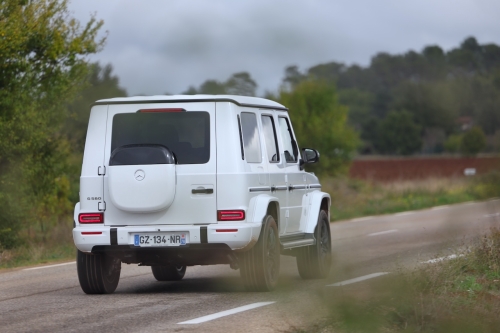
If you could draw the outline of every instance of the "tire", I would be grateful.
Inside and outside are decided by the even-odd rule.
[[[259,240],[252,249],[240,255],[240,274],[243,280],[246,290],[251,291],[271,291],[276,286],[279,274],[280,264],[280,247],[278,230],[277,225],[272,215],[267,215],[264,219],[260,234]]]
[[[186,270],[186,266],[164,265],[160,266],[151,266],[152,273],[157,281],[177,281],[182,280],[185,274]]]
[[[115,291],[120,278],[121,268],[121,262],[119,259],[103,254],[88,254],[77,250],[77,267],[78,277],[82,290],[87,294],[109,294]]]
[[[331,238],[328,217],[327,213],[322,210],[319,215],[317,225],[315,231],[316,244],[314,245],[298,249],[297,262],[298,269],[300,276],[304,279],[315,279],[326,278],[330,271],[332,263],[331,246]]]

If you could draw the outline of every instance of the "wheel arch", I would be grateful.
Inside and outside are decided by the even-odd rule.
[[[262,194],[252,198],[250,202],[249,207],[247,214],[247,222],[254,223],[262,223],[266,215],[270,214],[274,217],[279,230],[279,221],[280,215],[279,202],[277,198],[266,194]]]
[[[314,233],[320,211],[323,210],[327,213],[328,219],[330,221],[330,211],[331,199],[329,193],[319,191],[315,191],[310,194],[309,204],[309,208],[307,216],[305,232],[308,233]]]

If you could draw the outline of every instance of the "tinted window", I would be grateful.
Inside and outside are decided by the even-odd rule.
[[[243,139],[243,143],[246,161],[250,163],[259,163],[262,161],[261,156],[260,140],[258,131],[256,115],[253,113],[241,113],[241,123]]]
[[[284,147],[285,158],[287,162],[297,162],[297,157],[298,151],[297,146],[292,134],[291,128],[287,119],[280,116],[279,121],[280,132]]]
[[[116,114],[113,119],[112,133],[111,152],[120,147],[125,145],[148,144],[153,144],[165,146],[174,153],[178,164],[197,164],[208,163],[210,156],[210,117],[208,112],[161,112],[159,113],[134,113]]]
[[[277,147],[276,133],[273,119],[271,116],[263,115],[262,118],[262,125],[265,142],[268,159],[271,162],[279,162],[278,145]]]

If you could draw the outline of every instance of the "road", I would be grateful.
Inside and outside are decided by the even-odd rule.
[[[239,278],[239,273],[224,265],[188,267],[184,280],[179,282],[157,282],[153,277],[149,267],[139,267],[135,265],[123,265],[121,280],[115,293],[111,295],[84,295],[79,286],[74,262],[4,271],[0,271],[0,332],[227,332],[283,332],[306,326],[326,316],[328,311],[320,300],[337,284],[352,279],[395,270],[397,266],[412,267],[432,258],[452,255],[457,247],[488,231],[490,227],[500,226],[500,199],[491,201],[438,207],[426,210],[335,222],[331,224],[332,241],[335,263],[329,278],[325,280],[303,281],[298,275],[294,258],[282,256],[282,265],[279,286],[273,293],[245,292]]]

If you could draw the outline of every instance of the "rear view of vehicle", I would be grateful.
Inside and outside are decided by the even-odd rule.
[[[299,273],[303,278],[324,278],[329,274],[331,258],[329,219],[330,196],[323,192],[316,176],[304,171],[304,165],[319,161],[319,152],[305,147],[300,154],[286,107],[275,102],[255,97],[197,95],[193,96],[160,96],[121,98],[98,101],[91,109],[80,182],[80,202],[75,205],[73,237],[77,248],[77,267],[80,284],[84,292],[90,294],[112,293],[118,285],[122,263],[150,266],[157,281],[174,281],[183,279],[187,266],[225,264],[239,270],[247,290],[270,291],[278,281],[281,254],[296,256]]]
[[[215,103],[154,104],[128,104],[107,102],[93,107],[90,118],[80,185],[80,201],[75,210],[77,224],[73,233],[78,250],[79,275],[84,291],[90,293],[105,293],[114,291],[119,278],[120,262],[148,264],[158,268],[156,273],[160,278],[181,278],[187,262],[180,266],[175,261],[177,247],[193,243],[201,244],[200,225],[216,224],[216,165],[215,150],[211,146],[215,140],[214,120]],[[89,281],[96,275],[102,275],[102,281]],[[197,263],[203,262],[204,258],[195,258],[191,258]],[[163,249],[172,252],[158,257]],[[202,257],[204,250],[195,250]],[[213,256],[207,261],[218,261]]]

